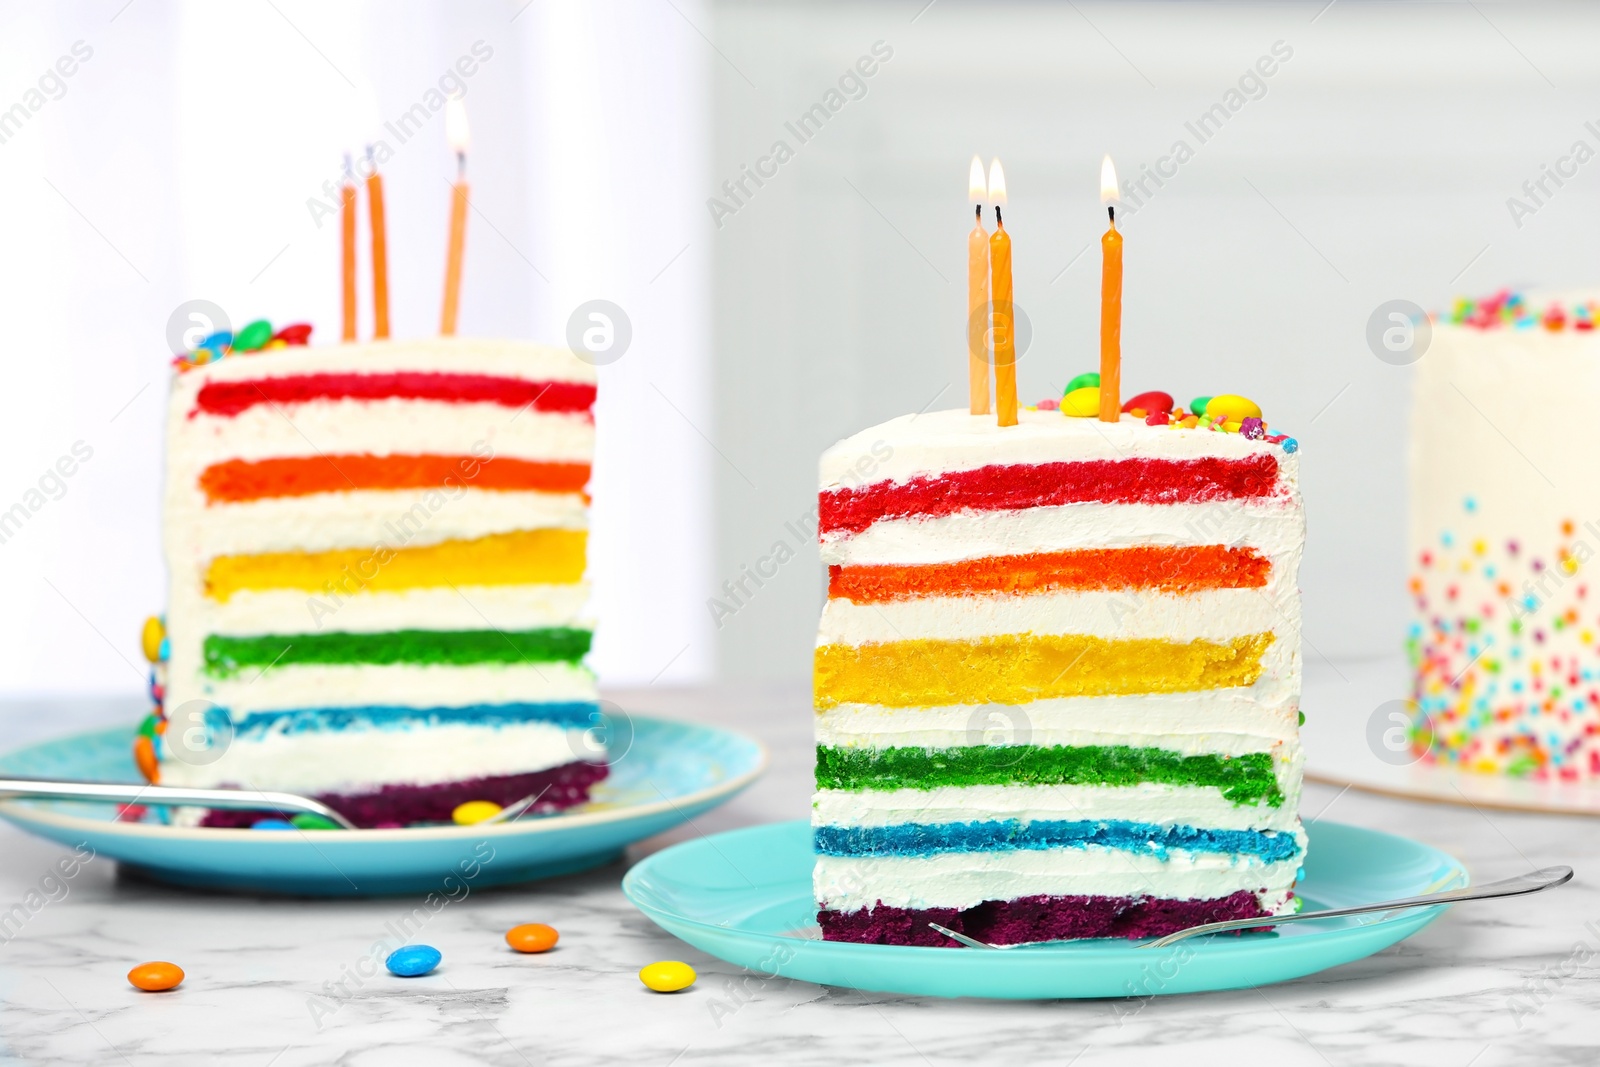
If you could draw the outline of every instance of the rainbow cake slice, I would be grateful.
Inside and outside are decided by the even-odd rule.
[[[1023,411],[1020,425],[1001,429],[991,417],[948,411],[898,418],[840,442],[822,456],[819,531],[830,580],[815,656],[817,766],[813,816],[818,920],[827,940],[951,946],[930,921],[992,943],[1157,935],[1207,921],[1271,916],[1291,911],[1306,840],[1297,813],[1303,762],[1299,741],[1300,611],[1296,577],[1305,534],[1294,445],[1232,433],[1066,417],[1055,411]]]
[[[607,766],[585,734],[597,715],[596,681],[583,662],[592,636],[584,614],[589,475],[594,441],[595,374],[568,351],[523,343],[446,338],[318,347],[281,347],[194,366],[174,376],[168,419],[165,542],[170,582],[158,777],[163,784],[283,790],[317,797],[363,827],[447,820],[463,801],[487,800],[502,805],[537,793],[540,811],[581,803]],[[260,815],[217,810],[204,815],[207,825],[248,825]]]
[[[1600,551],[1600,484],[1583,429],[1563,414],[1600,396],[1600,292],[1513,294],[1458,301],[1450,315],[1432,324],[1431,341],[1417,360],[1411,428],[1410,583],[1416,615],[1408,641],[1416,702],[1411,755],[1425,762],[1483,773],[1551,781],[1600,780],[1600,604],[1592,596],[1590,562]]]

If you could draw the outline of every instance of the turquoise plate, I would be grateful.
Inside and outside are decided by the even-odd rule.
[[[113,805],[52,801],[0,801],[0,817],[32,833],[73,847],[85,842],[97,855],[114,859],[150,877],[181,886],[319,896],[371,895],[437,891],[518,882],[588,869],[617,859],[628,844],[655,835],[725,802],[755,780],[765,768],[766,753],[758,743],[735,733],[707,726],[634,717],[632,744],[587,804],[560,815],[524,818],[507,824],[381,830],[286,832],[193,828],[115,821]],[[95,781],[139,781],[131,755],[134,730],[113,728],[31,746],[0,757],[0,775]]]
[[[1200,937],[1163,950],[1141,949],[1136,942],[1101,940],[1007,951],[866,945],[822,941],[813,917],[811,824],[797,821],[733,831],[678,844],[634,865],[622,881],[625,894],[650,920],[699,949],[755,973],[870,991],[931,996],[1024,999],[1144,996],[1230,989],[1286,981],[1371,955],[1419,931],[1442,913],[1443,906],[1381,915],[1286,925],[1278,932]],[[1311,909],[1394,899],[1469,884],[1466,869],[1451,856],[1408,839],[1351,826],[1320,822],[1307,827],[1310,841],[1300,892]]]

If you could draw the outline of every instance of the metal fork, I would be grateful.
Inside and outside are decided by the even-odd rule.
[[[1464,901],[1522,895],[1541,891],[1564,884],[1574,878],[1573,868],[1566,866],[1552,866],[1498,881],[1384,902],[1274,916],[1216,922],[1194,926],[1141,944],[1140,949],[1164,948],[1193,936],[1224,931],[1257,929],[1310,920],[1371,913],[1396,911]],[[930,922],[928,926],[967,947],[983,949],[1004,950],[1070,943],[1077,939],[1066,939],[999,945],[987,943]]]

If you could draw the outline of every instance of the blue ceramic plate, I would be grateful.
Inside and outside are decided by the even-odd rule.
[[[559,815],[523,818],[504,825],[290,833],[197,828],[114,821],[113,805],[50,801],[0,801],[0,817],[33,833],[70,846],[86,842],[97,855],[114,859],[156,879],[183,886],[323,896],[457,891],[462,883],[475,887],[524,881],[592,868],[616,859],[628,844],[655,835],[725,802],[755,780],[765,768],[767,754],[757,742],[713,727],[638,717],[633,719],[633,743],[586,805]],[[27,747],[0,758],[0,774],[70,780],[139,781],[131,755],[133,730],[113,728]]]
[[[1027,999],[1143,996],[1229,989],[1285,981],[1368,956],[1415,933],[1441,914],[1444,906],[1397,913],[1287,925],[1281,931],[1197,938],[1162,950],[1141,949],[1136,942],[1100,940],[1006,951],[865,945],[822,941],[813,917],[811,824],[797,821],[728,832],[672,846],[633,866],[622,882],[627,897],[658,925],[703,951],[754,972],[843,987],[900,994]],[[1307,828],[1310,838],[1305,874],[1298,889],[1310,909],[1392,899],[1469,884],[1466,870],[1453,857],[1408,839],[1350,826],[1319,822]]]

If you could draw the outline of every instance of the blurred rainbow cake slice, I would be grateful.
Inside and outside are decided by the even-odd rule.
[[[155,773],[163,784],[281,790],[317,797],[363,827],[447,820],[462,802],[485,800],[502,805],[537,793],[540,811],[581,803],[607,767],[585,734],[597,715],[595,679],[583,662],[591,641],[585,578],[595,374],[569,351],[507,341],[437,338],[321,347],[287,346],[189,366],[173,378],[167,433],[165,548],[170,578],[163,702]],[[208,825],[249,825],[258,814],[216,811],[204,815]]]
[[[930,921],[989,942],[1156,935],[1213,920],[1272,916],[1291,911],[1306,840],[1297,814],[1303,763],[1299,741],[1300,613],[1296,578],[1305,534],[1293,440],[1146,423],[1129,415],[1111,424],[1042,410],[1022,412],[1020,425],[1001,429],[992,417],[946,411],[898,418],[837,443],[821,460],[819,531],[831,582],[816,647],[815,891],[823,935],[830,940],[950,946]]]

